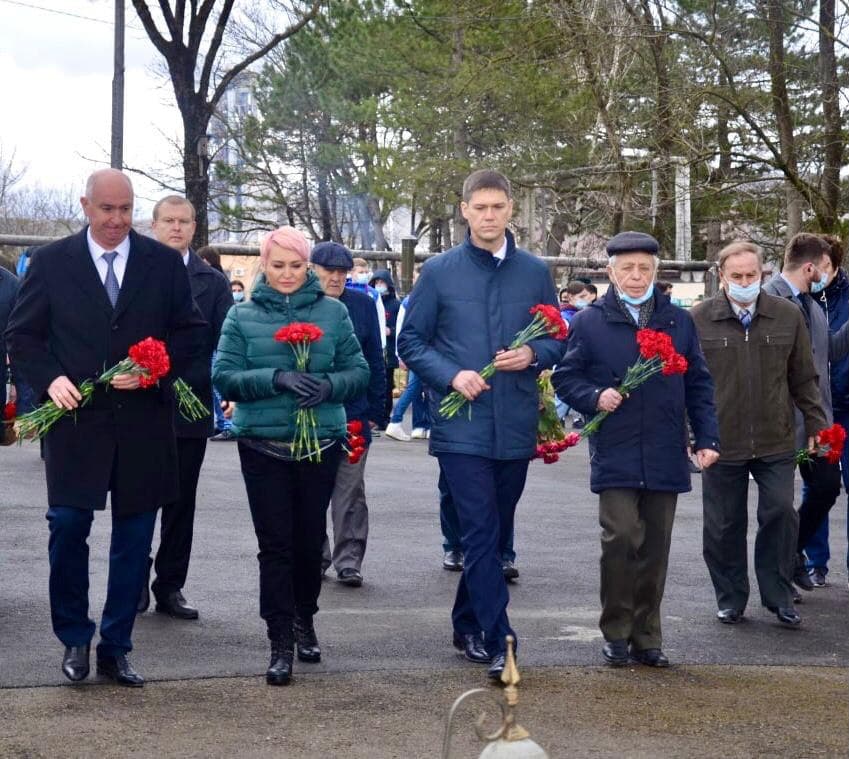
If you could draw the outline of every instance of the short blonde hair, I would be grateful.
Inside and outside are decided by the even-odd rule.
[[[736,240],[725,246],[718,254],[718,265],[720,270],[724,269],[727,259],[733,256],[748,253],[752,253],[757,257],[759,268],[763,269],[763,256],[762,249],[753,242],[744,240]]]
[[[363,258],[359,257],[355,257],[353,260],[353,266],[355,267],[359,266],[363,267],[368,268],[368,262]]]

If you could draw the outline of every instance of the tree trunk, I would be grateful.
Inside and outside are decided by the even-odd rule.
[[[366,204],[373,234],[373,239],[374,249],[379,250],[391,250],[391,246],[387,242],[384,231],[378,200],[370,194],[367,199]]]
[[[821,88],[823,112],[823,147],[824,161],[822,177],[822,187],[823,207],[821,217],[822,232],[835,232],[838,226],[838,206],[840,198],[840,172],[844,148],[839,100],[839,85],[837,64],[834,46],[835,22],[835,0],[820,0],[820,21],[819,40]]]
[[[332,217],[330,207],[328,180],[328,176],[327,171],[323,168],[319,168],[317,174],[319,214],[319,219],[321,230],[321,241],[329,241],[333,239]]]

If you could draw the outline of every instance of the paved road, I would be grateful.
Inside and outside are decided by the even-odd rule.
[[[481,670],[458,662],[450,645],[449,612],[457,577],[442,569],[435,484],[437,472],[423,442],[400,443],[383,438],[376,441],[367,466],[372,535],[364,568],[365,586],[355,590],[325,581],[317,624],[325,658],[310,673],[439,670],[459,666],[468,668],[470,687],[481,682]],[[258,615],[256,547],[233,443],[210,443],[201,478],[194,553],[186,595],[202,612],[199,623],[179,622],[151,612],[140,617],[135,629],[133,663],[150,680],[261,674],[267,662],[264,626]],[[599,664],[598,599],[598,532],[595,499],[588,491],[586,447],[581,445],[555,466],[534,462],[518,515],[516,542],[521,578],[511,589],[511,618],[522,639],[522,667]],[[832,515],[832,586],[804,595],[802,629],[783,629],[757,602],[755,578],[747,623],[730,628],[715,622],[712,589],[701,557],[699,476],[695,476],[693,492],[679,499],[663,619],[666,651],[674,663],[715,664],[845,666],[849,660],[847,634],[846,499],[843,495]],[[0,688],[64,684],[58,665],[62,649],[50,630],[47,582],[45,491],[37,446],[0,448]],[[104,597],[109,513],[98,514],[91,538],[91,597],[94,618],[98,618]]]

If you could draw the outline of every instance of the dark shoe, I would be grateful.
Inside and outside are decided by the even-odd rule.
[[[150,607],[150,570],[154,560],[148,556],[147,572],[145,574],[145,580],[142,588],[137,606],[137,613],[144,613]]]
[[[814,587],[805,564],[804,556],[800,554],[797,557],[793,577],[793,583],[802,590],[807,591],[812,591]]]
[[[692,459],[688,458],[688,469],[690,473],[695,474],[701,473],[702,470],[697,465]]]
[[[502,653],[492,657],[490,666],[487,672],[487,678],[491,681],[496,682],[500,682],[501,676],[504,670],[506,661],[506,655]]]
[[[519,570],[515,566],[513,561],[507,560],[502,560],[502,569],[505,580],[509,582],[518,578],[519,576]]]
[[[815,588],[822,588],[827,586],[826,574],[827,570],[824,568],[814,567],[809,570],[809,575],[811,582]]]
[[[744,611],[732,608],[725,608],[717,611],[716,616],[718,620],[722,623],[731,625],[740,623],[743,619],[743,612]]]
[[[584,425],[584,419],[580,418],[573,419],[572,428],[578,430],[583,429]]]
[[[660,668],[666,668],[670,666],[670,662],[660,648],[653,648],[640,650],[632,647],[630,653],[631,659],[636,662],[645,666]]]
[[[345,585],[352,587],[360,587],[363,583],[363,576],[358,570],[351,568],[346,568],[339,571],[337,575],[337,581]]]
[[[791,584],[792,599],[795,604],[799,604],[803,602],[803,598],[801,593],[797,590],[795,586]]]
[[[462,552],[458,551],[448,551],[445,552],[442,565],[445,570],[452,571],[456,571],[458,572],[463,570],[464,562],[464,557]]]
[[[629,661],[628,641],[623,639],[611,641],[605,642],[602,651],[603,656],[607,664],[616,667],[626,666]]]
[[[799,626],[802,620],[795,608],[789,608],[767,607],[769,612],[776,614],[777,618],[782,624],[793,627]]]
[[[277,686],[288,685],[291,679],[294,653],[294,641],[291,639],[280,639],[271,641],[271,654],[269,666],[266,673],[266,680],[268,684]]]
[[[218,442],[223,441],[228,441],[235,440],[236,438],[235,434],[229,429],[220,432],[212,436],[209,440]]]
[[[316,663],[321,661],[321,651],[312,619],[307,620],[296,617],[294,623],[294,634],[297,652],[297,657],[299,661],[310,663]]]
[[[90,670],[89,661],[90,645],[82,646],[74,646],[65,648],[62,665],[62,673],[70,680],[76,682],[85,679],[88,675]]]
[[[115,681],[121,685],[131,687],[141,687],[145,684],[142,676],[134,670],[126,655],[120,655],[113,657],[98,657],[96,666],[98,675],[99,674]]]
[[[462,634],[455,631],[453,635],[453,644],[456,649],[463,652],[466,659],[475,663],[488,664],[492,661],[492,657],[488,654],[485,648],[482,637],[478,634]]]
[[[158,599],[155,608],[156,612],[167,614],[175,618],[185,620],[193,620],[198,619],[199,615],[198,610],[188,605],[183,595],[179,590],[168,594],[163,600]]]

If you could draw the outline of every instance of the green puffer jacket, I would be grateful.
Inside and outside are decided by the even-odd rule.
[[[237,401],[232,430],[236,436],[291,442],[295,435],[295,415],[298,408],[294,393],[275,390],[272,379],[276,370],[296,371],[294,352],[288,344],[275,341],[274,334],[281,327],[294,322],[308,322],[319,326],[324,332],[322,338],[310,347],[308,370],[329,380],[332,386],[331,398],[315,408],[318,438],[346,438],[346,418],[343,402],[366,391],[371,373],[361,351],[345,306],[340,302],[325,296],[314,273],[309,271],[306,283],[294,293],[286,295],[272,289],[262,276],[252,292],[252,300],[232,306],[222,327],[213,374],[213,383],[225,399]]]

